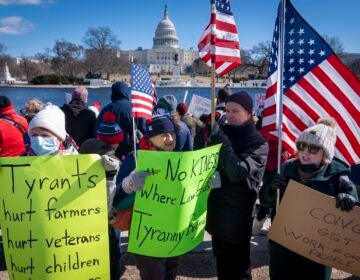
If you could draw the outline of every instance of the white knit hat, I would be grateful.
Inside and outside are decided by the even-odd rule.
[[[48,130],[58,137],[62,140],[65,140],[66,136],[65,121],[65,116],[62,110],[58,106],[52,105],[48,105],[42,110],[37,113],[29,123],[29,132],[33,128],[40,127]]]
[[[322,148],[324,150],[326,158],[330,161],[333,159],[335,151],[336,136],[336,132],[335,130],[336,126],[336,122],[333,118],[329,117],[320,118],[317,122],[317,124],[304,130],[297,138],[296,143],[300,142],[304,142],[315,145]]]

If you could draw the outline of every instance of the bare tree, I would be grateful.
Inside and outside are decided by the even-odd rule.
[[[327,35],[322,35],[323,39],[329,44],[333,51],[337,54],[342,54],[344,52],[345,48],[343,44],[339,38],[340,37],[335,36],[331,37]]]
[[[60,78],[61,75],[66,74],[71,77],[76,77],[76,69],[75,64],[76,66],[82,53],[82,47],[70,42],[63,40],[57,40],[52,50],[54,55],[51,61],[51,66],[52,68]]]
[[[97,74],[101,76],[102,73],[106,73],[108,79],[111,73],[113,73],[118,71],[122,66],[123,61],[120,59],[120,47],[121,41],[117,39],[116,35],[114,33],[109,27],[99,27],[95,28],[89,28],[86,33],[83,39],[86,48],[85,55],[85,60],[84,64],[88,72],[92,74]]]
[[[95,28],[89,28],[86,33],[84,39],[83,37],[83,41],[88,48],[90,49],[103,50],[114,49],[118,50],[121,43],[113,32],[109,27],[99,27]]]
[[[22,56],[20,61],[19,68],[21,72],[21,75],[25,77],[27,81],[31,81],[34,77],[41,74],[41,68],[39,63],[32,62],[30,58],[23,56]]]
[[[245,66],[255,67],[257,69],[259,77],[266,77],[267,75],[268,68],[271,55],[271,41],[263,41],[261,42],[260,42],[251,49],[246,51],[242,51],[242,65]]]

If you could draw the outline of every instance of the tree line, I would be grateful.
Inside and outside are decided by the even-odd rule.
[[[13,76],[32,81],[35,77],[43,75],[55,75],[61,84],[63,76],[74,83],[79,77],[98,78],[105,78],[109,79],[111,74],[129,74],[129,59],[120,54],[120,48],[121,42],[109,27],[97,27],[95,28],[89,28],[82,39],[83,45],[73,43],[63,39],[56,40],[52,48],[47,48],[44,52],[36,54],[32,57],[21,56],[17,64],[12,57],[6,54],[6,46],[0,42],[0,62],[1,68],[7,62]]]
[[[0,67],[7,63],[11,70],[12,75],[30,81],[42,83],[39,79],[46,76],[47,80],[43,83],[80,83],[82,77],[91,78],[105,78],[109,80],[112,74],[129,74],[129,58],[122,53],[120,48],[121,42],[110,28],[101,26],[94,28],[89,28],[82,39],[82,45],[73,43],[63,39],[56,40],[52,48],[47,48],[44,52],[35,54],[33,58],[21,56],[18,64],[10,56],[6,54],[6,46],[0,42]],[[266,79],[268,72],[269,63],[271,54],[271,41],[262,41],[257,44],[248,50],[241,50],[242,64],[227,75],[227,78],[231,79],[235,82],[239,82],[241,78],[246,79]],[[344,62],[356,75],[360,76],[360,58],[350,59],[345,59],[344,50],[344,46],[338,37],[331,37],[323,34],[323,37]],[[210,75],[210,68],[203,63],[201,59],[196,59],[192,64],[192,71],[198,75]]]

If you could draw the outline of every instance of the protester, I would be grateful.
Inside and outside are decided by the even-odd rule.
[[[41,100],[35,98],[35,99],[28,100],[25,106],[25,107],[20,110],[21,115],[27,119],[28,123],[31,121],[31,120],[35,115],[36,114],[45,107]]]
[[[176,111],[179,116],[180,120],[184,122],[188,127],[190,131],[193,141],[197,131],[204,127],[204,124],[197,118],[188,112],[188,109],[186,104],[184,103],[179,103],[176,108]]]
[[[0,96],[0,157],[18,156],[24,154],[26,150],[26,144],[28,144],[26,139],[27,135],[28,124],[25,118],[17,114],[9,98],[5,96]]]
[[[166,115],[170,116],[175,124],[176,141],[176,145],[175,150],[178,151],[193,151],[193,140],[190,131],[188,127],[184,122],[180,120],[176,113],[177,101],[176,97],[173,95],[165,95],[159,99],[155,107],[156,114],[161,115]]]
[[[335,130],[336,124],[335,120],[329,117],[325,117],[318,120],[317,124],[304,130],[296,140],[297,158],[286,161],[281,166],[281,172],[279,176],[276,172],[266,186],[264,184],[265,192],[263,191],[264,201],[271,203],[275,206],[277,189],[280,189],[280,198],[284,194],[289,180],[291,179],[305,185],[310,188],[325,194],[337,198],[334,202],[335,206],[343,211],[350,211],[358,200],[358,198],[354,184],[350,180],[348,176],[349,172],[349,168],[342,163],[333,159],[335,150],[336,136]],[[269,242],[270,260],[270,278],[275,280],[280,279],[330,279],[331,272],[331,268],[315,262],[300,255],[290,250],[275,242],[270,240]]]
[[[125,82],[116,82],[112,85],[111,92],[111,103],[105,106],[101,111],[97,119],[95,126],[95,132],[102,121],[105,112],[109,112],[113,113],[116,117],[116,123],[121,127],[124,132],[124,140],[118,148],[116,152],[116,156],[120,159],[132,150],[132,143],[131,143],[133,127],[131,108],[130,95],[130,90],[128,86]]]
[[[124,133],[116,122],[116,116],[110,112],[106,112],[103,116],[103,122],[101,122],[96,133],[96,138],[92,138],[85,141],[79,149],[80,154],[97,154],[101,156],[106,173],[106,178],[108,202],[109,224],[109,239],[110,261],[110,268],[111,280],[118,280],[120,277],[120,267],[119,262],[121,257],[120,244],[120,232],[111,226],[114,220],[113,213],[113,209],[112,205],[116,187],[115,181],[118,170],[120,166],[120,160],[115,155],[115,151],[120,143],[124,140]]]
[[[5,96],[0,96],[0,157],[7,157],[18,156],[24,154],[26,150],[26,141],[24,136],[27,135],[28,124],[25,118],[16,114],[15,110],[9,98]],[[6,270],[5,259],[2,242],[2,236],[0,233],[0,270]]]
[[[71,154],[78,154],[76,144],[72,138],[68,136],[65,127],[65,116],[61,109],[54,105],[48,105],[33,117],[29,124],[28,132],[30,137],[30,148],[27,155],[51,155],[60,154],[64,155]]]
[[[86,105],[88,98],[88,92],[85,86],[81,86],[76,88],[75,88],[72,94],[72,99],[69,104],[64,104],[61,108],[65,115],[65,120],[66,130],[70,136],[74,139],[78,146],[80,146],[86,140],[94,136],[94,128],[96,120],[96,116],[94,112],[89,109]]]
[[[229,96],[226,101],[226,114],[227,124],[215,125],[210,136],[210,145],[222,144],[220,151],[217,169],[220,173],[221,179],[221,188],[211,190],[208,201],[208,207],[206,229],[212,236],[213,253],[216,259],[218,279],[234,279],[234,275],[238,279],[251,279],[249,270],[250,266],[250,242],[252,226],[252,214],[257,195],[257,191],[260,185],[264,171],[268,152],[268,145],[256,129],[252,119],[253,103],[252,99],[246,92],[242,91]]]
[[[134,153],[129,153],[123,162],[118,173],[116,182],[117,186],[113,204],[115,208],[122,209],[126,203],[126,207],[134,203],[134,192],[139,191],[144,187],[145,179],[150,173],[143,171],[134,171],[135,167]],[[169,280],[176,278],[177,270],[179,263],[179,257],[169,257],[165,258],[145,256],[144,255],[134,254],[137,267],[140,272],[140,276],[142,280],[166,279]],[[148,138],[149,150],[166,151],[174,151],[176,145],[175,126],[168,116],[163,115],[152,119],[148,126],[147,138]]]

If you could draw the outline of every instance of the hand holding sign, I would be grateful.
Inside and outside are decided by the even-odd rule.
[[[340,208],[343,211],[347,211],[348,213],[351,209],[352,210],[356,203],[356,199],[352,196],[348,194],[344,193],[339,193],[339,194],[336,198],[336,208]]]
[[[138,172],[134,172],[130,173],[130,175],[124,178],[122,183],[122,187],[125,192],[129,194],[140,190],[144,187],[146,176],[150,175],[150,173],[146,171],[140,171]]]

